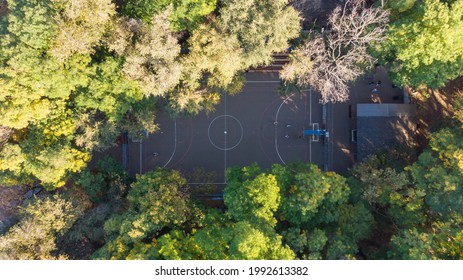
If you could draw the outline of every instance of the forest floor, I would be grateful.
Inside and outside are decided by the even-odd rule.
[[[18,215],[19,207],[22,203],[24,199],[24,196],[28,189],[26,186],[16,186],[6,187],[0,186],[0,233],[1,233],[15,222],[15,217]]]
[[[419,150],[421,150],[427,146],[430,133],[438,129],[443,125],[445,121],[454,116],[454,108],[453,103],[457,96],[463,92],[463,76],[448,83],[444,88],[437,90],[425,89],[427,90],[419,90],[411,94],[413,101],[417,104],[418,110],[417,123],[418,125],[417,138],[419,145]]]

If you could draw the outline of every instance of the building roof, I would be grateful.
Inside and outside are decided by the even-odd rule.
[[[416,126],[416,107],[411,104],[357,104],[357,161],[361,161],[370,154],[374,154],[384,149],[388,148],[394,143],[401,143],[405,144],[409,141],[414,141],[414,137]]]

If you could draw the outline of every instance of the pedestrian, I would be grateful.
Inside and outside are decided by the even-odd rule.
[[[289,139],[291,137],[287,134],[286,133],[285,138]]]
[[[376,84],[376,86],[380,86],[381,85],[381,81],[379,79]]]
[[[372,81],[368,83],[368,86],[372,86],[374,83],[374,81]]]

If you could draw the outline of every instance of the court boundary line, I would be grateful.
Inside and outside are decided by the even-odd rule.
[[[287,165],[285,162],[282,158],[279,152],[278,147],[277,130],[278,132],[277,126],[278,128],[278,116],[281,109],[284,104],[287,104],[287,101],[295,95],[295,93],[292,94],[283,100],[283,101],[280,105],[276,113],[275,118],[274,125],[275,123],[275,149],[280,160],[286,167]]]
[[[225,91],[224,96],[224,107],[225,115],[224,120],[225,118],[224,137],[224,148],[225,146],[224,153],[224,182],[226,182],[226,178],[227,162],[227,116],[227,94]],[[241,142],[243,134],[243,129],[242,131],[240,140],[236,146]],[[209,130],[208,128],[208,136],[210,140]],[[238,120],[238,122],[240,125],[241,127],[241,124]]]
[[[163,165],[163,168],[167,168],[165,167],[170,163],[176,152],[177,146],[177,123],[175,118],[174,120],[174,149],[171,155],[171,156],[167,162]]]
[[[140,173],[138,174],[142,175],[143,166],[142,159],[143,161],[142,152],[142,145],[143,141],[140,141],[139,144],[140,148],[139,146],[140,155],[139,153],[140,167]]]
[[[309,97],[310,95],[309,104],[309,123],[312,124],[312,91],[310,86],[309,88]],[[312,163],[312,139],[309,138],[309,162]]]

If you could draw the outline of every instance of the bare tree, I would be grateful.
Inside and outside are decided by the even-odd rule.
[[[299,87],[310,86],[321,92],[321,103],[336,102],[343,102],[349,99],[349,83],[354,81],[374,64],[375,60],[367,51],[368,45],[384,40],[384,35],[389,12],[381,8],[366,7],[365,0],[347,0],[343,7],[339,6],[333,11],[328,20],[329,31],[321,32],[312,31],[308,40],[293,53],[291,61],[282,71],[281,76],[285,81],[294,81]]]

